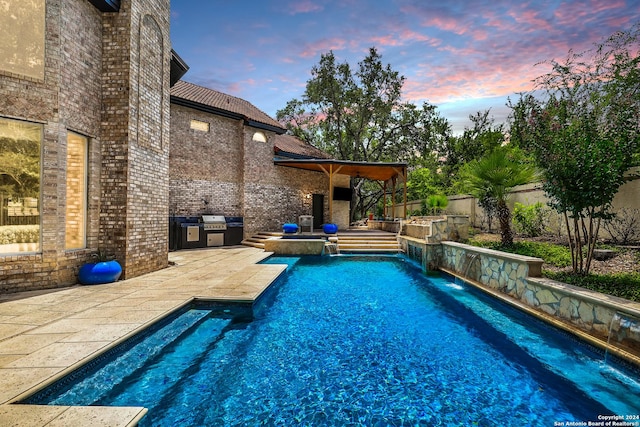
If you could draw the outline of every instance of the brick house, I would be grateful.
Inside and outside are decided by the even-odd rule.
[[[243,217],[245,237],[261,230],[280,230],[284,222],[297,222],[299,215],[314,215],[316,226],[320,226],[327,217],[329,182],[325,173],[282,167],[274,164],[274,156],[281,158],[327,159],[329,155],[289,135],[283,135],[286,128],[247,101],[213,90],[179,80],[171,90],[171,143],[169,163],[170,194],[169,201],[171,216],[198,216],[206,213]]]
[[[78,268],[99,249],[116,258],[123,267],[125,277],[132,277],[167,266],[167,218],[169,214],[169,128],[171,71],[182,67],[172,54],[169,32],[170,0],[23,0],[0,4],[0,27],[5,35],[0,42],[0,208],[0,293],[67,286],[76,283]]]
[[[171,48],[169,36],[170,0],[26,0],[1,4],[0,25],[8,35],[0,41],[0,293],[52,288],[76,284],[78,268],[100,250],[120,261],[125,279],[166,267],[168,260],[168,219],[171,214],[196,215],[209,212],[245,217],[245,235],[264,229],[279,229],[283,222],[296,221],[298,215],[315,213],[320,222],[327,211],[328,180],[324,173],[274,166],[273,158],[300,158],[327,157],[324,153],[284,134],[284,127],[246,101],[178,80],[188,68]]]
[[[169,36],[170,0],[25,0],[0,3],[0,25],[5,35],[0,41],[0,294],[75,285],[79,267],[101,252],[120,261],[125,279],[167,267],[169,243],[169,218],[177,216],[197,216],[208,213],[244,218],[244,237],[263,230],[280,230],[284,222],[298,222],[299,215],[313,215],[315,228],[330,220],[343,229],[349,226],[350,176],[357,176],[386,181],[401,168],[406,177],[406,164],[386,165],[382,176],[377,165],[332,160],[323,152],[285,133],[285,127],[247,101],[179,80],[189,68],[171,48]]]

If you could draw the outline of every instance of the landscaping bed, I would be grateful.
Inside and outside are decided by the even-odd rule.
[[[545,261],[543,265],[543,276],[555,280],[603,293],[635,301],[640,303],[640,246],[606,246],[615,251],[615,256],[606,260],[592,260],[590,274],[586,276],[574,275],[571,271],[571,255],[567,243],[549,236],[538,238],[515,238],[513,248],[503,248],[500,244],[500,234],[482,233],[471,237],[467,243],[476,246],[485,247],[502,251],[541,258]]]

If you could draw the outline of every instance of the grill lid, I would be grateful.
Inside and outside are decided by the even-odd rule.
[[[224,216],[220,215],[202,215],[202,222],[206,224],[207,223],[226,223],[225,218]]]
[[[226,221],[224,215],[202,215],[202,221],[204,225],[204,230],[210,231],[213,230],[226,230]]]

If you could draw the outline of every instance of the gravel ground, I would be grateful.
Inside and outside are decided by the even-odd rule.
[[[593,259],[590,272],[593,274],[606,274],[621,273],[640,272],[640,250],[636,249],[620,249],[617,255],[610,259],[602,261],[594,260]],[[556,271],[564,270],[569,271],[571,270],[570,266],[568,269],[557,269]],[[545,268],[552,270],[551,266],[546,266]]]

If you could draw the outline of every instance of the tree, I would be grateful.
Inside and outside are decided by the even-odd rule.
[[[290,100],[284,109],[278,111],[276,115],[279,121],[285,124],[289,132],[314,145],[340,160],[375,162],[388,161],[401,161],[414,162],[415,158],[433,152],[433,140],[449,129],[448,124],[438,114],[435,107],[425,102],[421,107],[401,101],[401,91],[404,78],[388,64],[383,66],[381,57],[375,48],[371,48],[368,55],[359,63],[356,72],[352,71],[348,63],[338,63],[332,51],[321,56],[319,64],[313,66],[302,100]],[[355,197],[351,215],[354,220],[357,213],[363,216],[367,210],[371,210],[382,195],[382,190],[376,186],[366,185],[363,179],[354,179],[353,184]]]
[[[602,219],[610,218],[612,201],[620,186],[629,178],[626,174],[632,166],[637,165],[640,148],[640,46],[640,23],[628,31],[613,35],[593,51],[577,54],[570,51],[565,62],[550,61],[551,71],[537,79],[537,88],[546,95],[541,101],[532,94],[521,94],[517,103],[512,105],[512,130],[511,141],[532,153],[543,173],[543,188],[550,200],[550,206],[564,216],[572,254],[574,273],[588,274]]]
[[[499,221],[501,236],[501,242],[503,246],[510,246],[514,243],[511,228],[511,214],[507,202],[508,195],[513,187],[531,182],[536,178],[535,168],[524,160],[522,155],[517,150],[507,147],[498,147],[481,159],[469,162],[463,168],[462,173],[466,188],[470,194],[479,199],[494,199],[496,204],[496,215]]]
[[[450,194],[457,194],[460,189],[458,175],[459,170],[464,164],[481,158],[503,143],[505,139],[503,124],[495,125],[494,118],[489,116],[491,110],[484,110],[468,116],[472,123],[472,127],[465,127],[463,134],[459,136],[453,136],[442,140],[442,144],[437,147],[440,158],[444,159],[440,176],[442,180],[442,187],[448,189]]]
[[[429,168],[418,168],[409,172],[407,186],[407,198],[410,200],[425,200],[429,195],[441,193],[440,188],[435,185],[435,176]]]

